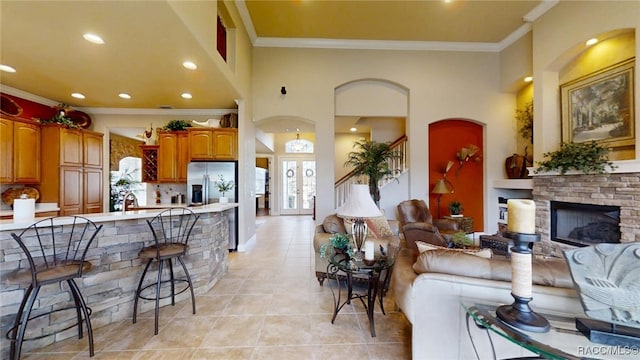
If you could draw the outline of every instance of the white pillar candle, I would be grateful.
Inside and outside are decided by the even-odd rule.
[[[365,254],[364,258],[367,260],[374,260],[374,243],[371,241],[365,241]]]
[[[527,234],[535,234],[535,203],[533,200],[523,199],[508,199],[507,204],[508,222],[507,229],[511,232]]]

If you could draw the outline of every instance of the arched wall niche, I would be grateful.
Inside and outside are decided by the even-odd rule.
[[[363,78],[353,80],[340,84],[334,88],[334,112],[335,130],[340,127],[338,122],[349,117],[362,119],[367,118],[364,122],[368,122],[372,132],[362,137],[382,141],[392,141],[405,134],[408,127],[409,111],[409,89],[405,86],[393,81],[377,78]],[[407,199],[409,192],[409,175],[399,177],[398,182],[392,182],[381,189],[381,197],[380,208],[386,212],[388,218],[395,218],[397,199]],[[352,149],[352,142],[341,140],[335,149],[334,156],[335,175],[343,174],[346,170],[341,168],[346,160],[347,155]],[[386,133],[381,137],[375,135],[376,122],[381,125],[380,132]],[[392,125],[399,118],[404,122],[402,126]],[[355,140],[360,136],[352,136]],[[409,152],[405,156],[410,157]]]
[[[483,155],[486,151],[485,140],[485,124],[477,120],[462,118],[449,118],[435,121],[428,125],[429,147],[428,159],[429,163],[429,206],[434,217],[438,215],[437,195],[432,193],[436,182],[443,177],[447,179],[454,193],[442,195],[440,202],[440,216],[449,215],[448,205],[451,201],[456,200],[461,202],[464,209],[463,215],[473,217],[474,231],[484,231],[485,163]],[[476,145],[480,150],[478,156],[467,161],[460,162],[456,155],[461,149],[469,144]],[[446,166],[449,161],[455,162],[449,171],[445,173]]]
[[[556,150],[560,147],[561,143],[567,141],[562,135],[563,121],[561,108],[562,104],[560,90],[562,85],[581,78],[636,56],[636,28],[619,28],[589,35],[576,41],[565,51],[553,59],[534,76],[534,162],[543,160],[543,153]],[[614,148],[609,154],[610,160],[629,160],[638,158],[637,135],[636,139],[627,145]],[[589,38],[598,38],[598,43],[589,47],[584,44]],[[633,124],[637,130],[639,122],[636,114]],[[637,79],[634,91],[638,89]],[[637,106],[638,100],[636,95],[635,103]],[[636,60],[635,70],[638,67]]]

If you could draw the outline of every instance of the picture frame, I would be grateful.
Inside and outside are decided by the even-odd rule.
[[[635,145],[634,73],[635,57],[626,60],[569,82],[560,86],[561,104],[562,142],[574,143],[585,142],[594,140],[603,146],[611,149]]]

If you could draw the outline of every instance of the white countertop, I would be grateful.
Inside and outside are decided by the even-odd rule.
[[[127,211],[123,214],[121,211],[115,212],[87,214],[80,215],[96,223],[102,222],[137,219],[146,218],[150,218],[156,215],[163,210],[169,207],[185,207],[187,204],[168,204],[166,207],[144,210],[137,210]],[[232,203],[222,204],[217,203],[207,205],[188,207],[195,213],[220,212],[239,206],[237,203]],[[21,220],[14,222],[14,219],[0,220],[0,231],[9,230],[23,229],[37,221],[46,217],[36,217],[35,220],[31,220],[27,221]],[[71,216],[67,219],[61,219],[60,224],[71,223]]]
[[[35,203],[35,213],[49,212],[54,211],[58,211],[60,210],[57,203]],[[1,210],[0,211],[0,216],[12,216],[13,214],[13,210],[9,209],[3,209]]]

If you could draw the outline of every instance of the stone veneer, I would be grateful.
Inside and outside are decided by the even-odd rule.
[[[102,222],[103,228],[91,245],[87,258],[92,264],[92,269],[76,282],[88,305],[92,310],[91,321],[94,332],[94,342],[98,341],[99,328],[114,322],[132,318],[134,293],[145,266],[138,257],[139,250],[145,245],[150,245],[153,239],[145,219],[139,219]],[[228,269],[228,212],[232,210],[221,212],[199,213],[200,218],[192,230],[188,253],[183,259],[191,275],[196,295],[206,293],[225,275]],[[8,358],[10,344],[5,335],[12,325],[19,305],[29,284],[10,284],[7,280],[8,274],[17,269],[25,258],[17,243],[10,235],[11,231],[0,231],[0,277],[2,284],[0,295],[0,309],[2,333],[0,358]],[[72,302],[70,293],[66,284],[61,287],[57,285],[45,285],[38,295],[32,315],[53,308],[58,302]],[[23,343],[23,351],[33,348],[38,348],[71,337],[77,337],[77,327],[44,338]],[[43,328],[52,329],[47,323],[60,324],[60,316],[74,316],[73,311],[66,311],[30,321],[28,331],[39,331]],[[140,313],[154,309],[154,302],[141,299],[138,304]],[[154,262],[146,277],[148,283],[154,282],[157,277],[157,262]],[[189,290],[177,296],[176,301],[189,301]],[[181,278],[183,273],[181,267],[177,263],[176,276]],[[161,306],[170,304],[170,297],[161,301]],[[84,346],[88,343],[86,337],[77,340]],[[144,325],[131,323],[131,330]]]
[[[551,222],[550,201],[560,201],[586,204],[620,206],[620,226],[622,243],[635,242],[640,242],[640,173],[610,173],[612,174],[546,175],[538,175],[533,177],[533,189],[532,193],[536,206],[536,231],[541,234],[542,242],[552,243],[553,247],[561,248],[570,246],[550,241],[550,228]]]

